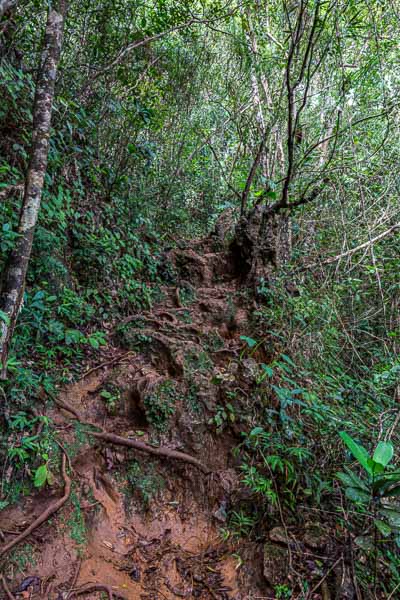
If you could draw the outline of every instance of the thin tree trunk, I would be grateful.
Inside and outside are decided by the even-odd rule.
[[[44,181],[47,165],[51,119],[57,70],[61,51],[63,28],[66,10],[66,0],[59,0],[58,6],[50,8],[48,15],[44,42],[35,95],[33,113],[33,131],[29,166],[26,177],[23,201],[18,228],[18,238],[8,260],[3,276],[2,292],[0,302],[0,307],[3,313],[0,323],[0,362],[2,366],[1,378],[6,378],[6,369],[9,347],[22,303],[26,276],[32,248],[33,238],[39,212]]]

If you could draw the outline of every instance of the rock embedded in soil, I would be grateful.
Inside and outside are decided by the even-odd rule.
[[[286,582],[289,574],[289,554],[288,549],[273,543],[266,542],[264,547],[263,575],[270,585],[275,586]]]
[[[283,527],[275,527],[270,531],[269,536],[269,537],[271,541],[283,544],[289,544],[289,539],[285,530]]]
[[[316,523],[308,523],[306,527],[306,531],[303,538],[305,545],[312,549],[317,550],[321,550],[328,544],[329,538],[326,531],[320,524]]]

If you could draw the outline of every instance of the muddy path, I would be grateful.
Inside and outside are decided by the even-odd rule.
[[[240,429],[233,422],[222,427],[215,415],[224,421],[222,389],[240,382],[238,359],[243,343],[239,336],[246,334],[252,308],[235,277],[232,266],[223,253],[214,252],[208,241],[195,246],[174,250],[166,258],[167,268],[174,274],[174,283],[161,289],[160,302],[150,310],[130,317],[114,326],[104,366],[93,368],[78,381],[61,391],[58,404],[46,409],[57,431],[57,441],[70,462],[71,493],[63,507],[22,542],[6,557],[3,573],[11,595],[3,598],[123,598],[148,600],[182,598],[241,599],[264,595],[262,545],[243,539],[233,539],[226,535],[226,513],[240,487],[240,457],[231,452],[238,445]],[[1,513],[0,524],[6,543],[44,512],[62,494],[63,484],[60,474],[54,484]],[[103,432],[139,442],[153,448],[183,453],[204,467],[166,455],[158,455],[113,443],[89,432]]]

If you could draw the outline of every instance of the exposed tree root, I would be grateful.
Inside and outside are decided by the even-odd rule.
[[[134,321],[139,321],[148,323],[153,324],[161,328],[163,326],[163,322],[158,320],[154,315],[148,316],[144,314],[135,314],[128,317],[117,324],[114,330],[124,326]]]
[[[70,496],[71,486],[71,480],[66,471],[66,455],[63,453],[62,464],[62,474],[64,482],[64,495],[53,503],[36,519],[31,523],[32,524],[7,544],[0,548],[0,557],[4,556],[7,553],[15,546],[25,539],[36,529],[46,521],[64,505]]]
[[[160,311],[156,311],[156,313],[158,317],[163,316],[167,317],[169,319],[172,324],[176,324],[178,321],[176,317],[171,312],[164,310],[158,310]]]
[[[134,335],[145,336],[159,343],[164,350],[170,363],[174,368],[175,372],[182,373],[183,369],[182,365],[177,361],[173,351],[172,352],[171,346],[176,345],[176,337],[173,333],[173,331],[166,331],[165,333],[148,328],[133,328],[130,333]]]
[[[73,595],[73,591],[75,588],[76,583],[78,578],[82,563],[82,558],[79,559],[79,560],[74,574],[72,583],[70,587],[70,591],[67,593],[66,600],[69,600]]]
[[[69,597],[71,598],[76,597],[85,593],[92,592],[101,591],[106,593],[109,599],[109,600],[113,600],[115,598],[119,599],[127,600],[127,597],[120,593],[113,592],[111,586],[104,584],[90,583],[72,591]]]
[[[108,361],[106,361],[94,367],[93,367],[84,373],[78,380],[79,381],[80,381],[96,371],[107,366],[110,366],[117,363],[125,358],[129,355],[134,354],[132,351],[129,351],[112,359]]]
[[[149,313],[138,313],[130,316],[124,319],[116,325],[115,329],[122,327],[128,324],[133,321],[143,321],[149,323],[153,323],[160,327],[161,327],[165,324],[158,319],[166,317],[170,324],[176,324],[178,321],[174,315],[169,312],[165,310],[158,311]]]
[[[54,403],[60,408],[73,415],[79,421],[83,423],[83,421],[80,415],[76,409],[66,402],[61,400],[53,395],[49,394]]]
[[[153,447],[141,441],[122,437],[112,433],[103,431],[99,432],[90,432],[90,435],[97,438],[116,445],[120,445],[137,449],[150,454],[183,461],[195,466],[205,473],[209,473],[210,469],[208,468],[197,459],[185,453],[177,451],[164,447]],[[65,402],[54,398],[54,402],[61,408],[72,414],[79,422],[101,429],[101,427],[96,424],[88,422],[82,419],[77,410]]]
[[[141,441],[122,437],[115,434],[105,432],[97,433],[95,432],[90,434],[97,438],[113,444],[134,448],[157,456],[162,456],[186,462],[195,466],[205,473],[210,473],[210,469],[207,467],[197,459],[190,455],[164,447],[153,447]]]
[[[202,328],[192,324],[190,323],[188,324],[184,323],[186,324],[181,324],[177,326],[177,329],[182,330],[188,331],[190,333],[195,333],[201,336],[205,333],[204,332]]]

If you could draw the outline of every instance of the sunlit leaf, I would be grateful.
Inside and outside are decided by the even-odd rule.
[[[34,485],[39,488],[43,486],[46,482],[48,477],[48,471],[47,466],[48,465],[44,464],[42,465],[36,469],[34,480]]]
[[[385,467],[391,460],[393,456],[394,451],[393,446],[391,442],[379,442],[376,448],[373,456],[373,460],[377,463],[381,464]]]
[[[373,474],[373,467],[371,463],[371,459],[368,453],[365,448],[357,443],[345,432],[339,432],[339,435],[350,451],[363,468],[371,475]]]

